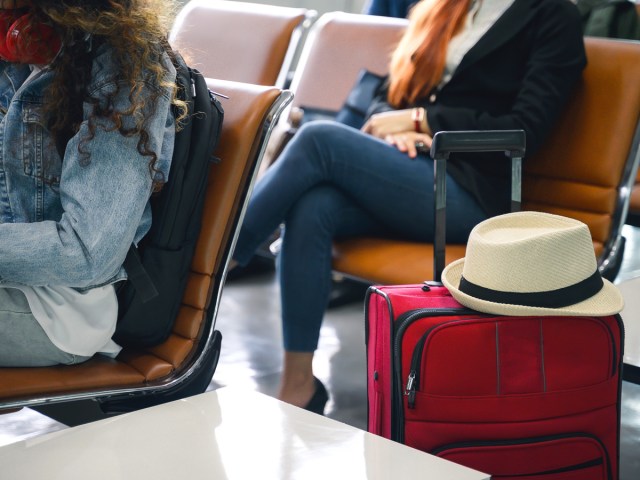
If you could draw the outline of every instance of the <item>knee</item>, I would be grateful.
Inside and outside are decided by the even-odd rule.
[[[325,120],[317,120],[303,125],[295,135],[292,143],[307,149],[314,144],[319,145],[328,145],[332,138],[335,138],[337,131],[345,127],[336,122]]]
[[[320,186],[310,190],[300,197],[290,210],[285,221],[286,229],[290,231],[297,230],[301,230],[307,233],[312,231],[316,234],[322,231],[331,234],[334,215],[334,202],[335,190],[328,186]]]
[[[304,124],[298,131],[283,151],[278,163],[285,166],[281,168],[299,168],[303,165],[319,165],[327,155],[328,149],[332,148],[332,138],[335,138],[335,132],[336,122],[321,120]]]

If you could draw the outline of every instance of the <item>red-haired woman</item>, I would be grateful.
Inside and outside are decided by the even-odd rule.
[[[331,250],[333,239],[365,235],[396,236],[426,242],[433,239],[433,162],[427,155],[417,152],[416,142],[430,146],[432,135],[441,130],[525,129],[529,154],[542,144],[586,64],[580,20],[576,7],[568,0],[423,0],[412,9],[409,26],[392,57],[389,78],[369,110],[369,118],[361,131],[332,122],[312,122],[304,126],[255,188],[233,258],[241,265],[247,262],[255,250],[283,221],[285,225],[279,263],[285,355],[279,399],[321,413],[328,398],[327,390],[313,374],[312,361],[331,284]],[[450,160],[448,170],[447,239],[453,242],[465,242],[472,227],[490,216],[509,211],[509,164],[502,155],[490,155],[470,161]]]

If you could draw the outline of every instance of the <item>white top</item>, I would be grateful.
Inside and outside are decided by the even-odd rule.
[[[471,8],[466,18],[465,24],[459,33],[450,40],[448,47],[444,73],[440,87],[448,82],[464,56],[479,40],[508,8],[513,4],[514,0],[477,0],[472,3]]]
[[[122,348],[110,339],[115,330],[117,320],[118,304],[113,284],[81,292],[70,287],[60,286],[37,286],[11,285],[25,294],[33,315],[54,345],[63,351],[74,355],[91,356],[98,352],[115,357]]]

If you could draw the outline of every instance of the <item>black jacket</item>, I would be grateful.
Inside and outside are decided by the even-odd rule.
[[[425,106],[429,124],[433,133],[443,130],[467,130],[522,129],[526,132],[527,154],[535,152],[545,139],[566,102],[586,63],[580,16],[575,5],[568,0],[516,0],[477,43],[467,52],[448,83],[441,89],[418,101],[415,106]],[[509,208],[509,163],[503,155],[468,156],[458,155],[449,162],[448,173],[475,196],[489,215],[507,212]],[[369,115],[392,108],[386,102],[386,86],[382,87],[369,110]]]

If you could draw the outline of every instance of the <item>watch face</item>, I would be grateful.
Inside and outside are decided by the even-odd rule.
[[[424,108],[418,107],[411,110],[411,118],[414,123],[414,128],[415,132],[420,133],[424,133],[422,125],[425,118],[425,112]]]

